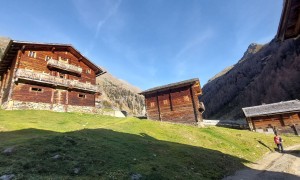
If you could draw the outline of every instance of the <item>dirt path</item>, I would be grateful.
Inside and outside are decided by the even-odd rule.
[[[250,165],[250,167],[236,172],[233,176],[226,177],[223,180],[260,180],[272,180],[276,179],[299,180],[300,178],[300,144],[298,145],[289,147],[285,149],[285,153],[273,152],[268,154],[262,159],[255,163]]]

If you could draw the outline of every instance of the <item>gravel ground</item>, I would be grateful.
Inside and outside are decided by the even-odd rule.
[[[236,172],[233,176],[226,177],[222,180],[295,180],[300,180],[300,143],[299,145],[293,146],[286,148],[284,153],[274,152],[268,154],[262,158],[262,159],[255,163],[250,165],[250,167]]]

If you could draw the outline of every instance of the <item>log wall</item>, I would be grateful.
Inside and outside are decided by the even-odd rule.
[[[289,127],[291,127],[295,125],[300,125],[300,112],[297,112],[293,113],[285,113],[276,115],[262,116],[255,117],[249,118],[248,122],[250,120],[255,130],[260,129],[266,130],[267,128],[274,127],[277,129],[285,129],[285,131],[284,132],[288,130],[292,133],[295,131]]]
[[[30,50],[27,50],[22,53],[20,53],[20,60],[17,66],[18,68],[23,69],[31,69],[35,71],[42,72],[55,76],[59,76],[59,72],[60,73],[66,74],[66,78],[69,79],[73,80],[77,80],[84,83],[89,82],[92,84],[96,84],[96,76],[94,71],[92,70],[84,63],[79,59],[69,52],[65,51],[53,51],[55,52],[47,51],[39,51],[35,50],[34,52],[36,52],[36,56],[34,57],[30,57],[29,54]],[[78,76],[74,74],[62,71],[62,70],[54,68],[48,68],[47,65],[46,56],[50,57],[56,60],[63,59],[68,59],[68,63],[82,68],[83,72],[82,70],[81,76]],[[90,73],[88,73],[88,70],[90,70]]]
[[[43,51],[36,48],[34,49],[20,51],[19,49],[15,59],[12,62],[7,72],[1,75],[0,90],[0,103],[2,104],[11,100],[16,101],[32,102],[43,103],[67,105],[78,106],[95,106],[95,94],[93,93],[77,91],[77,90],[60,89],[55,86],[47,86],[40,84],[36,82],[31,82],[21,81],[17,83],[13,81],[15,74],[15,68],[26,69],[31,70],[34,72],[45,73],[54,76],[59,76],[64,73],[64,79],[77,80],[83,83],[87,83],[96,84],[96,75],[94,71],[90,68],[79,58],[75,57],[72,53],[65,51]],[[63,59],[67,59],[68,64],[74,65],[82,68],[82,72],[80,75],[54,68],[48,67],[46,58],[47,56],[52,58],[56,60]],[[36,53],[34,57],[29,56],[31,50]],[[32,91],[31,88],[38,88],[43,90],[41,91]],[[84,95],[84,97],[79,97],[79,94]]]
[[[156,93],[145,94],[147,115],[149,119],[174,122],[179,123],[187,123],[192,124],[202,120],[201,114],[198,110],[199,106],[199,102],[197,93],[199,93],[199,90],[195,90],[200,87],[188,85],[190,86],[186,86],[163,91]]]

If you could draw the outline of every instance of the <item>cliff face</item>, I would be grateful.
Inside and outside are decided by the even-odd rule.
[[[206,107],[206,111],[204,113],[204,118],[209,119],[243,119],[244,115],[241,108],[250,106],[259,105],[263,103],[271,103],[295,99],[300,99],[300,39],[296,40],[290,40],[282,42],[277,42],[273,39],[269,44],[263,45],[251,44],[239,62],[222,73],[218,76],[208,82],[203,88],[203,94],[200,98],[200,101],[203,101]]]
[[[145,113],[144,110],[144,97],[138,94],[141,90],[138,88],[122,80],[116,78],[112,75],[108,73],[107,73],[97,77],[97,84],[103,89],[102,94],[100,98],[100,106],[103,108],[116,109],[120,110],[124,110],[130,114],[133,115],[142,115]]]

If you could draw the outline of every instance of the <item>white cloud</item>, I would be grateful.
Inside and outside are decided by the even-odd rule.
[[[120,5],[121,5],[122,1],[123,0],[102,0],[98,1],[74,0],[74,5],[79,15],[80,20],[85,26],[89,28],[95,32],[95,38],[97,38],[100,30],[110,19],[112,17],[117,13]]]
[[[121,4],[122,0],[118,0],[109,10],[105,17],[104,18],[99,20],[97,26],[95,37],[96,38],[98,37],[99,33],[100,30],[105,23],[116,13],[119,8],[120,4]]]
[[[79,18],[82,23],[94,33],[94,35],[89,44],[87,45],[85,50],[84,51],[84,55],[85,53],[88,57],[90,51],[94,49],[95,45],[100,33],[101,29],[110,22],[110,21],[118,12],[118,10],[122,2],[122,0],[102,0],[98,1],[75,0],[74,5],[79,15]]]

